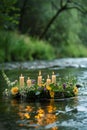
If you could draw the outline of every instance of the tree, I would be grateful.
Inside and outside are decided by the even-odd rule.
[[[0,28],[5,29],[14,29],[17,24],[18,24],[19,10],[16,6],[17,0],[9,0],[11,1],[7,0],[1,0],[0,3]]]
[[[22,26],[23,28],[22,23],[23,25],[23,20],[25,13],[28,0],[23,0],[22,3],[21,7],[20,8],[20,12],[19,25],[19,31],[22,31]]]
[[[40,39],[42,39],[44,37],[50,27],[58,16],[63,12],[67,10],[73,9],[77,9],[78,10],[84,14],[86,14],[87,11],[85,9],[82,5],[78,3],[73,0],[60,0],[59,3],[60,6],[58,7],[55,5],[56,4],[52,2],[52,3],[55,7],[57,10],[55,14],[50,20],[42,33],[41,32]]]
[[[50,1],[48,0],[43,0],[45,1],[39,0],[19,0],[20,15],[19,24],[19,31],[23,33],[28,33],[33,36],[38,36],[40,35],[42,31],[45,26],[45,24],[48,20],[48,19],[52,17],[52,13],[51,10],[52,12],[50,5]]]

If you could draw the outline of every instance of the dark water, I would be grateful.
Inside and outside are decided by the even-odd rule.
[[[47,64],[43,62],[44,66],[43,68],[41,63],[39,67],[39,63],[36,63],[36,65],[38,64],[38,66],[34,67],[34,65],[35,63],[31,63],[30,69],[26,62],[26,66],[18,67],[14,67],[12,69],[11,65],[13,66],[13,64],[11,64],[9,65],[11,66],[6,68],[7,65],[5,65],[5,71],[6,73],[9,77],[11,81],[18,78],[21,73],[25,76],[25,80],[29,74],[30,75],[32,79],[36,79],[39,69],[43,70],[42,71],[43,77],[45,79],[48,73],[50,76],[52,73],[52,71],[54,71],[58,79],[59,77],[64,78],[65,76],[72,75],[77,77],[79,83],[83,84],[84,87],[80,88],[79,90],[79,94],[76,98],[65,100],[59,101],[55,101],[51,100],[47,102],[44,101],[40,102],[32,102],[21,101],[9,99],[3,97],[2,94],[3,91],[6,86],[6,84],[1,74],[1,70],[0,73],[0,130],[83,130],[87,130],[87,90],[86,86],[87,82],[87,70],[86,63],[87,59],[82,65],[83,62],[79,62],[79,64],[75,62],[73,62],[74,67],[72,66],[65,60],[64,63],[65,63],[70,65],[67,67],[65,65],[65,68],[62,60],[62,64],[60,67],[57,63],[55,66],[53,61],[53,67],[52,64],[48,67],[49,62],[48,62],[46,67],[45,64]],[[15,66],[19,63],[17,63],[14,66]]]

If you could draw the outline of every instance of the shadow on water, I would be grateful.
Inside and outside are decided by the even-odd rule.
[[[43,77],[44,81],[47,77],[47,74],[51,75],[52,73],[52,71],[54,71],[57,77],[57,79],[61,77],[62,78],[63,78],[69,75],[76,76],[78,80],[78,82],[86,86],[81,89],[79,89],[79,96],[76,97],[72,99],[69,99],[60,101],[56,101],[52,100],[46,101],[33,102],[28,101],[28,102],[21,100],[10,99],[3,97],[2,93],[6,86],[6,84],[2,76],[1,71],[0,72],[0,129],[3,130],[82,130],[82,129],[86,130],[87,128],[87,123],[86,125],[87,119],[87,95],[86,91],[87,91],[86,87],[87,81],[87,68],[85,67],[74,67],[74,68],[70,66],[66,67],[59,67],[57,63],[56,62],[55,66],[50,65],[49,67],[43,68],[45,67],[40,68],[40,66],[36,68],[32,67],[29,68],[25,67],[21,68],[21,67],[10,69],[5,69],[5,73],[9,76],[10,80],[13,81],[16,79],[18,79],[21,73],[25,76],[25,81],[29,75],[33,81],[34,78],[37,82],[37,79],[39,68],[42,72]],[[65,63],[70,65],[71,64],[66,61],[64,61]],[[85,64],[86,66],[86,62],[84,60]],[[44,61],[43,64],[45,64]],[[36,65],[38,64],[39,65],[37,62]]]

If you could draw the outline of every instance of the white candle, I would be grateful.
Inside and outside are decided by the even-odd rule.
[[[42,82],[42,78],[41,71],[39,71],[38,82],[37,80],[38,84],[37,82],[38,86],[41,86]]]
[[[21,73],[21,76],[19,78],[19,83],[22,88],[24,85],[24,77]]]
[[[30,87],[31,87],[32,83],[31,79],[28,77],[27,82],[27,86]]]
[[[49,76],[48,74],[46,82],[46,86],[49,86],[51,83],[51,78],[50,80]]]
[[[52,76],[52,83],[56,84],[56,76],[53,71]]]

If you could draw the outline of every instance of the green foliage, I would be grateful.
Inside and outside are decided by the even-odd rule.
[[[58,57],[87,57],[87,47],[80,43],[76,43],[78,44],[74,43],[74,45],[71,41],[69,44],[63,44],[61,47],[61,49],[57,50],[57,53]]]
[[[0,31],[0,51],[1,49],[0,54],[0,61],[2,62],[8,60],[9,62],[11,57],[10,56],[11,47],[11,43],[12,33],[8,33],[7,31]]]
[[[31,51],[32,55],[34,59],[49,59],[50,60],[54,58],[55,57],[54,52],[54,50],[51,45],[50,47],[50,43],[49,45],[46,41],[41,41],[40,39],[39,43],[37,38],[37,40],[33,38],[31,38],[30,41],[31,41],[29,45],[28,45]]]
[[[24,12],[20,12],[25,14],[23,14],[22,22],[22,26],[20,31],[23,33],[24,33],[28,32],[30,35],[35,36],[39,36],[43,30],[45,26],[46,25],[48,20],[52,17],[53,12],[52,9],[51,2],[46,0],[42,1],[41,0],[35,1],[37,0],[28,0],[27,3],[27,5],[25,5],[25,9]],[[20,7],[24,6],[23,5],[23,0],[22,1],[20,0],[19,3]]]
[[[71,9],[63,12],[58,16],[52,24],[48,31],[44,37],[46,41],[39,41],[38,39],[25,36],[26,35],[20,35],[15,33],[11,33],[0,31],[0,42],[1,40],[0,47],[0,60],[1,62],[8,61],[20,61],[38,59],[52,59],[55,57],[54,54],[54,50],[56,54],[56,58],[65,57],[82,57],[87,56],[86,52],[87,48],[87,35],[86,37],[87,31],[87,27],[86,29],[87,21],[87,16],[84,15],[85,17],[75,9]],[[19,29],[18,27],[21,23],[20,30],[21,33],[26,33],[26,32],[31,36],[35,37],[39,37],[50,20],[56,13],[59,8],[60,10],[60,1],[56,0],[47,1],[47,0],[42,1],[40,0],[13,0],[4,0],[0,1],[0,28],[3,28],[9,30],[14,29],[12,30]],[[76,1],[80,5],[85,9],[87,9],[86,5],[87,3],[86,1],[80,0],[79,2],[76,0],[75,3]],[[66,0],[64,0],[63,6],[64,5],[65,5]],[[51,45],[47,44],[48,41]],[[26,1],[26,4],[24,5],[25,1]],[[24,6],[24,7],[24,11],[22,7]],[[22,20],[21,18],[20,16],[22,16]],[[53,45],[54,49],[52,48]]]
[[[46,59],[44,60],[49,59],[53,59],[54,57],[54,51],[52,47],[46,42],[42,41],[37,40],[39,39],[32,38],[28,38],[28,36],[27,36],[21,35],[23,36],[19,36],[18,35],[19,39],[18,41],[16,38],[15,45],[12,49],[12,54],[11,52],[12,58],[16,61],[22,61],[27,60],[42,59]]]
[[[56,56],[54,54],[54,50],[52,46],[48,43],[44,41],[41,41],[37,39],[29,37],[25,35],[21,35],[15,32],[16,33],[12,32],[8,32],[0,31],[0,42],[1,40],[0,49],[1,49],[0,54],[1,58],[0,56],[0,62],[9,61],[22,61],[27,60],[42,59],[52,59]]]
[[[16,6],[17,0],[9,0],[11,1],[7,0],[4,0],[0,1],[0,28],[3,29],[3,28],[6,29],[15,29],[15,28],[18,23],[19,14],[19,10]]]
[[[82,33],[81,30],[83,28],[82,24],[80,20],[79,12],[76,10],[72,10],[70,11],[65,12],[59,16],[59,20],[58,18],[53,25],[51,27],[48,32],[47,37],[48,41],[55,46],[55,50],[57,58],[58,57],[87,57],[87,44],[84,43],[87,41],[83,41],[82,37],[81,39],[82,34],[85,38],[86,36],[83,31]],[[65,17],[66,15],[67,19]],[[49,36],[50,34],[50,38]]]

